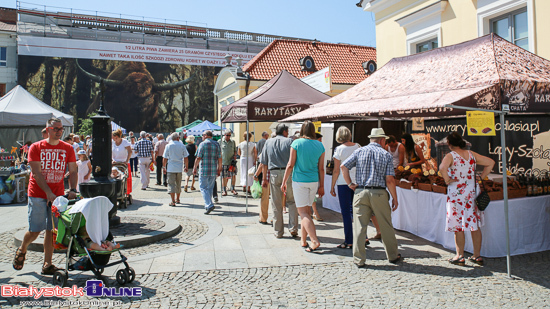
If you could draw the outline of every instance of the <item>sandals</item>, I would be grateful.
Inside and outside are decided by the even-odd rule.
[[[192,190],[196,190],[195,187],[191,186],[190,190],[191,189]]]
[[[187,184],[184,188],[184,192],[188,192],[188,187]]]
[[[324,221],[322,218],[315,215],[313,215],[313,219],[317,221]]]
[[[238,194],[238,192],[237,191],[233,189],[232,191],[231,189],[232,194],[235,196],[239,195]]]
[[[60,268],[58,268],[52,264],[51,265],[47,267],[43,267],[42,270],[41,274],[44,275],[52,275],[58,270],[60,270]]]
[[[343,243],[337,246],[337,248],[344,249],[352,249],[352,244],[348,244],[345,242],[343,242]]]
[[[176,203],[175,202],[171,202],[170,201],[169,206],[174,207],[176,206]]]
[[[26,257],[26,252],[24,253],[21,252],[20,248],[17,248],[12,264],[14,269],[16,270],[20,270],[23,268]]]
[[[484,265],[484,261],[482,257],[480,256],[477,257],[471,256],[468,259],[469,261],[478,265],[482,266]]]
[[[465,259],[464,257],[460,257],[457,259],[452,258],[448,260],[451,264],[462,266],[465,266]]]
[[[370,239],[377,240],[381,240],[381,234],[379,233],[377,234],[373,237]]]
[[[223,196],[227,196],[227,191],[223,191],[221,195]]]
[[[176,199],[176,204],[180,204],[181,203],[179,199]]]

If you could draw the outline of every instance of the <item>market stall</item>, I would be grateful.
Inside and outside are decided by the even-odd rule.
[[[246,122],[247,126],[247,132],[250,132],[249,127],[249,122],[264,122],[269,121],[274,122],[295,114],[303,110],[308,108],[311,104],[318,103],[331,97],[306,84],[285,70],[282,71],[253,92],[229,105],[222,108],[220,123],[225,123]],[[248,197],[247,195],[246,206],[248,211]]]
[[[437,118],[459,116],[464,116],[466,110],[493,112],[500,121],[500,137],[501,149],[506,149],[505,115],[511,113],[546,113],[550,111],[550,72],[550,61],[539,57],[493,34],[490,34],[467,42],[405,57],[393,59],[367,79],[344,93],[323,102],[314,105],[307,110],[285,119],[285,121],[318,120],[334,122],[343,119],[369,117],[403,119],[414,117],[432,117]],[[501,162],[507,162],[508,151],[502,151],[499,172],[503,172],[503,205],[502,209],[504,232],[497,241],[507,248],[508,272],[510,276],[510,254],[508,188],[506,179],[507,165]],[[408,200],[400,201],[400,208],[408,208]],[[432,206],[444,208],[444,204]],[[543,228],[530,226],[522,228]]]
[[[39,100],[22,87],[18,85],[0,99],[0,146],[7,149],[13,146],[20,146],[28,141],[35,142],[42,139],[41,130],[44,129],[47,120],[53,117],[60,118],[65,129],[64,135],[68,135],[72,131],[73,123],[73,116],[61,112]],[[17,141],[21,141],[21,145],[17,145]]]

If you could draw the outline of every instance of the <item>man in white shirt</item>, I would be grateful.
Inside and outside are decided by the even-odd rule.
[[[170,194],[172,201],[169,205],[172,206],[176,206],[176,203],[180,203],[182,172],[183,171],[187,173],[188,167],[188,152],[185,146],[181,141],[178,133],[174,133],[170,135],[171,141],[164,147],[162,166],[163,173],[167,173],[168,185],[168,193]]]
[[[404,162],[405,152],[405,148],[403,144],[399,143],[393,135],[389,135],[387,140],[385,149],[392,155],[393,159],[393,165],[394,169],[398,167],[399,166],[403,166]]]

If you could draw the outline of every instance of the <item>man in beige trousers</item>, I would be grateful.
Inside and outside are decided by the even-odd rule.
[[[401,260],[401,256],[398,252],[397,242],[391,219],[391,212],[397,210],[398,204],[394,179],[393,158],[391,154],[384,149],[386,139],[388,138],[382,128],[373,128],[369,137],[371,143],[357,150],[341,164],[341,168],[344,179],[350,188],[355,191],[353,202],[353,234],[354,238],[353,247],[354,262],[360,268],[365,268],[366,250],[364,244],[368,225],[373,212],[378,220],[384,246],[388,260],[395,264]],[[356,166],[356,184],[352,182],[348,171]],[[386,187],[393,197],[391,209],[389,203],[389,195]]]

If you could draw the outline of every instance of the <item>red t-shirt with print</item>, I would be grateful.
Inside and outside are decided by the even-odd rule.
[[[56,145],[54,146],[48,143],[46,139],[32,144],[29,150],[28,159],[29,162],[40,161],[41,165],[42,174],[49,187],[56,196],[64,195],[64,175],[68,169],[68,163],[76,161],[75,153],[72,146],[65,142],[61,141]],[[28,190],[28,197],[42,198],[46,199],[47,197],[46,193],[40,188],[32,174],[31,175]]]

